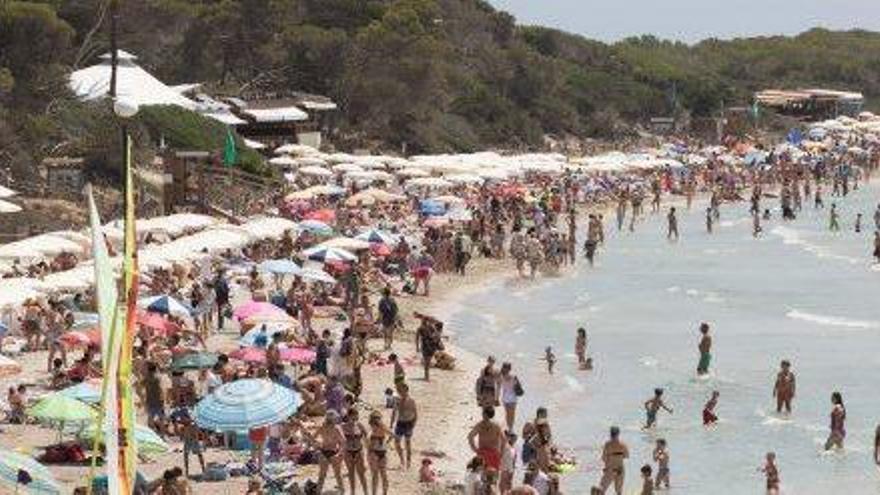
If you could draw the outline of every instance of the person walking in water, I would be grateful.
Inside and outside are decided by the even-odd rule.
[[[791,414],[791,403],[795,395],[796,385],[795,375],[791,370],[791,363],[787,360],[781,360],[780,370],[777,375],[773,390],[773,395],[776,399],[777,403],[777,413],[782,413],[784,407],[786,414]]]
[[[829,214],[829,228],[832,232],[836,232],[840,230],[839,221],[839,215],[837,211],[836,203],[832,203],[831,208]]]
[[[874,246],[873,255],[877,263],[880,263],[880,230],[876,230],[874,237]]]
[[[667,239],[676,241],[679,239],[678,222],[675,207],[671,207],[667,216],[668,226]]]
[[[614,490],[617,495],[622,495],[625,478],[625,468],[624,463],[629,457],[629,451],[627,446],[619,439],[620,429],[613,425],[610,429],[610,439],[604,444],[602,452],[602,460],[604,465],[601,479],[598,487],[592,487],[591,491],[591,495],[604,495],[610,485],[614,484]]]
[[[707,208],[706,211],[706,225],[707,233],[712,234],[713,230],[713,223],[714,221],[711,208]]]
[[[832,393],[831,400],[833,406],[830,416],[830,433],[825,445],[825,451],[830,450],[833,448],[842,449],[844,445],[844,441],[846,434],[845,426],[846,412],[841,393],[837,391]]]
[[[662,397],[664,392],[662,388],[656,388],[654,391],[654,395],[652,398],[645,402],[644,406],[646,411],[646,424],[643,429],[651,429],[656,425],[658,412],[662,409],[672,414],[673,410],[666,405]]]
[[[708,323],[703,322],[700,326],[701,339],[698,345],[698,348],[700,356],[697,368],[697,373],[700,377],[708,374],[711,361],[711,355],[712,339],[709,334],[710,328]]]
[[[861,213],[857,213],[854,230],[855,230],[855,233],[861,233],[862,229],[862,220],[863,214]]]
[[[780,481],[778,469],[775,462],[776,460],[776,454],[773,452],[767,452],[765,463],[761,470],[765,474],[766,480],[766,490],[767,495],[779,495]]]
[[[876,230],[880,230],[880,204],[878,204],[873,216]]]

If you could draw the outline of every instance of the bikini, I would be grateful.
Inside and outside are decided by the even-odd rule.
[[[379,460],[384,460],[386,455],[386,451],[384,443],[385,439],[384,435],[371,435],[369,439],[371,447],[370,450],[376,457]]]
[[[345,431],[343,432],[345,437],[346,445],[346,451],[351,455],[356,455],[360,453],[363,449],[362,440],[362,433],[355,425],[353,433]]]

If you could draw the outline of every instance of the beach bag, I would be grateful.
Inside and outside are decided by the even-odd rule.
[[[514,393],[517,397],[521,397],[523,396],[525,392],[518,377],[514,377],[514,381],[513,388]]]
[[[223,481],[228,480],[229,474],[224,465],[217,463],[210,462],[206,466],[205,472],[203,476],[204,480],[209,481]]]

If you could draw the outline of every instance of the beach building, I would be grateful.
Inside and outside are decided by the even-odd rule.
[[[826,89],[806,89],[790,90],[768,89],[755,93],[754,100],[759,107],[769,108],[779,113],[812,121],[824,120],[830,118],[835,118],[842,115],[855,117],[862,111],[864,104],[864,95],[859,92],[842,91]]]

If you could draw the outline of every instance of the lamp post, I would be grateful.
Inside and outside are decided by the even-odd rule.
[[[126,193],[127,184],[125,179],[126,167],[130,157],[128,156],[130,151],[129,138],[128,121],[138,113],[139,107],[136,102],[122,98],[116,97],[113,102],[113,110],[117,117],[119,117],[122,137],[122,154],[123,186],[122,190],[124,198]]]

